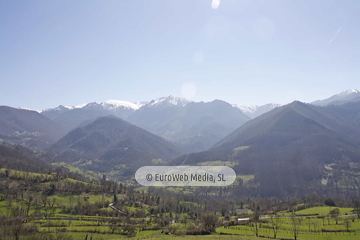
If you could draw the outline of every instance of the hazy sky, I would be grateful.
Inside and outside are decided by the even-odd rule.
[[[169,95],[185,96],[195,101],[208,101],[219,99],[238,104],[263,104],[271,102],[284,104],[296,100],[308,102],[327,97],[347,89],[360,88],[360,1],[307,0],[303,1],[206,0],[172,1],[168,0],[66,1],[18,1],[0,0],[0,105],[41,109],[62,105],[74,105],[94,101],[99,102],[111,99],[138,101],[149,100]]]

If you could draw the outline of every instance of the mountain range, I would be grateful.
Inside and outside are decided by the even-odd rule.
[[[101,103],[91,103],[80,106],[70,107],[61,106],[40,112],[13,108],[5,106],[0,106],[0,141],[19,144],[32,149],[43,150],[53,155],[58,159],[78,167],[106,174],[118,179],[129,178],[140,166],[169,164],[176,165],[212,165],[216,164],[232,166],[239,176],[252,176],[253,180],[249,182],[252,194],[280,197],[305,194],[312,190],[326,194],[340,194],[343,190],[356,192],[359,187],[360,151],[360,107],[359,90],[348,90],[323,100],[319,100],[308,104],[297,101],[281,106],[277,104],[269,104],[262,106],[245,106],[233,105],[220,100],[209,102],[195,102],[173,96],[164,97],[145,103],[136,104],[122,101],[108,101]]]
[[[186,102],[181,99],[173,97],[169,97],[157,102],[153,101],[133,113],[128,119],[128,121],[164,138],[184,146],[189,151],[200,151],[208,148],[217,142],[250,119],[238,109],[223,101],[217,100],[208,103],[200,102]]]
[[[55,108],[42,111],[41,114],[53,120],[67,130],[71,130],[91,122],[100,117],[111,115],[121,118],[128,121],[133,124],[143,128],[168,140],[182,145],[188,152],[204,150],[217,142],[250,119],[237,108],[223,101],[217,100],[208,103],[200,102],[195,102],[182,98],[174,96],[168,96],[147,102],[137,103],[138,104],[122,101],[107,101],[99,104],[95,102],[75,107],[69,107],[59,106]]]

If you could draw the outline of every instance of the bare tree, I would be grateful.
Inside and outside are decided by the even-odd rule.
[[[307,221],[308,229],[310,233],[311,229],[311,225],[312,227],[314,225],[314,221],[312,219],[308,218]]]
[[[32,202],[33,202],[34,198],[32,194],[30,193],[26,193],[25,195],[26,211],[26,216],[29,216],[30,207]]]
[[[351,226],[351,222],[349,218],[345,218],[344,221],[344,225],[346,229],[346,231],[349,231],[349,229]]]
[[[281,224],[280,218],[276,217],[278,216],[271,215],[270,217],[271,227],[273,231],[274,237],[275,238],[276,238],[278,230],[280,227],[280,222]]]
[[[259,208],[259,206],[257,206],[254,213],[252,218],[253,224],[253,230],[255,234],[255,236],[258,236],[259,227],[258,225],[258,221],[260,217]]]
[[[332,209],[329,213],[329,214],[333,219],[334,217],[337,225],[338,223],[338,218],[340,214],[340,210],[339,208],[336,208]]]
[[[46,207],[47,203],[47,199],[48,197],[46,193],[44,193],[41,195],[41,199],[40,197],[42,204],[43,202],[43,207]]]
[[[216,225],[218,224],[218,218],[215,213],[206,213],[208,214],[204,214],[201,219],[202,224],[205,230],[211,232],[211,233],[215,232]]]
[[[20,217],[16,217],[18,218],[14,218],[11,225],[11,230],[14,236],[14,238],[15,240],[19,240],[20,238],[21,233],[23,226],[23,219]]]
[[[298,217],[294,214],[293,214],[290,219],[291,219],[292,232],[294,237],[294,240],[296,240],[299,232],[300,227],[302,220],[302,218],[300,217]]]
[[[360,217],[360,201],[358,200],[357,199],[354,203],[355,207],[354,205],[354,213],[356,213],[359,219]]]

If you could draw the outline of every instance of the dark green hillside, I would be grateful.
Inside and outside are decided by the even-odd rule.
[[[56,143],[49,147],[48,151],[54,154],[63,161],[91,170],[102,172],[109,172],[114,171],[117,173],[130,174],[135,172],[138,167],[152,164],[152,159],[161,159],[164,161],[168,161],[178,156],[183,152],[180,148],[161,138],[129,123],[121,119],[112,116],[100,118],[91,123],[72,131]]]
[[[43,151],[39,152],[24,147],[20,145],[16,145],[0,142],[0,172],[10,174],[14,173],[23,171],[28,175],[28,173],[34,173],[29,175],[37,176],[46,175],[48,179],[55,176],[51,173],[61,174],[62,176],[80,180],[88,180],[89,176],[84,176],[77,171],[73,171],[67,167],[64,167],[60,164],[56,165],[52,165],[48,162],[58,162],[58,160],[53,156]],[[96,180],[99,178],[91,178]],[[86,175],[88,173],[82,172]]]
[[[4,143],[0,143],[0,168],[5,168],[17,170],[21,171],[25,171],[37,173],[48,173],[52,168],[47,161],[51,158],[50,156],[45,153],[41,152],[36,152],[26,148],[19,145],[13,145]]]
[[[0,139],[17,144],[22,144],[27,147],[34,149],[42,149],[48,146],[53,143],[61,137],[65,135],[66,131],[62,126],[42,115],[37,112],[28,110],[20,109],[13,108],[4,106],[0,106]]]

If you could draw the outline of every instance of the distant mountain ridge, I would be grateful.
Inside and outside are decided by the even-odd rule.
[[[125,118],[134,111],[138,109],[145,104],[141,103],[133,103],[125,101],[117,100],[109,100],[107,101],[102,102],[99,104],[95,102],[94,102],[86,104],[83,104],[75,106],[66,106],[60,105],[56,108],[52,108],[41,111],[41,113],[51,118],[62,113],[68,112],[68,111],[76,109],[86,109],[97,108],[109,111],[109,114],[119,115],[119,117],[125,117]]]
[[[250,119],[236,108],[225,102],[218,100],[208,103],[198,102],[194,102],[184,98],[170,95],[170,96],[159,98],[146,103],[132,103],[124,101],[106,101],[99,104],[95,102],[77,107],[68,107],[60,106],[56,108],[43,111],[42,114],[64,126],[70,130],[94,121],[96,118],[111,115],[127,120],[132,123],[166,139],[180,144],[190,151],[200,151],[208,148],[215,143],[248,120]],[[217,112],[221,112],[225,116],[221,116]],[[224,108],[225,110],[219,108]]]
[[[121,118],[130,122],[164,138],[182,145],[190,151],[202,151],[210,147],[250,119],[259,117],[265,113],[282,106],[279,104],[272,103],[260,106],[230,104],[220,100],[216,100],[212,102],[196,102],[176,96],[171,96],[164,97],[147,102],[135,103],[117,100],[110,100],[99,103],[94,102],[75,106],[59,106],[55,108],[44,110],[41,114],[53,120],[67,132],[80,126],[83,126],[91,122],[100,117],[111,115]],[[348,90],[324,100],[312,102],[316,105],[330,104],[339,105],[348,102],[353,102],[360,101],[359,91],[355,90]],[[216,113],[221,112],[222,116]]]
[[[356,89],[350,89],[352,90],[347,90],[323,100],[318,100],[311,103],[311,104],[319,106],[336,105],[344,104],[350,102],[355,102],[360,101],[360,91]]]
[[[163,97],[149,101],[138,102],[134,103],[126,101],[120,100],[110,100],[99,103],[99,105],[102,105],[104,109],[110,110],[114,110],[118,108],[126,108],[136,110],[147,104],[153,105],[157,105],[161,103],[165,103],[169,104],[186,106],[185,105],[193,101],[183,98],[177,96],[169,95],[170,96]],[[321,106],[332,104],[340,104],[353,101],[360,101],[360,91],[356,89],[351,89],[339,93],[332,96],[326,99],[311,102],[311,104]],[[238,108],[249,117],[254,118],[264,113],[282,105],[275,103],[270,103],[263,105],[251,105],[233,104],[233,106]],[[32,110],[45,114],[49,112],[56,111],[60,112],[74,109],[79,108],[83,108],[90,103],[73,106],[67,106],[59,105],[58,107],[41,110]],[[20,108],[21,109],[31,110],[33,109]]]
[[[238,109],[232,106],[228,103],[220,100],[215,100],[211,102],[194,102],[170,98],[171,101],[153,101],[139,109],[128,118],[128,121],[164,138],[180,144],[190,151],[199,151],[207,149],[250,119]]]

